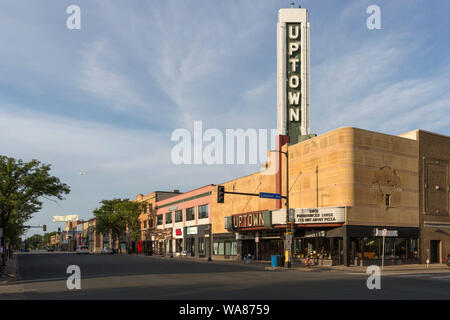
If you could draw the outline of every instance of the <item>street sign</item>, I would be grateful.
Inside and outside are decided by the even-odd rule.
[[[275,199],[282,199],[281,194],[275,193],[270,193],[260,192],[259,196],[260,198]]]

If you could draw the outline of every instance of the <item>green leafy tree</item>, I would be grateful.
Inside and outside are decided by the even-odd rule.
[[[93,212],[96,219],[96,234],[111,234],[114,247],[116,244],[118,239],[119,239],[128,232],[129,240],[137,240],[139,236],[140,225],[139,216],[142,211],[142,204],[125,199],[116,198],[111,200],[104,200],[100,202],[102,204],[100,208],[95,209]]]
[[[49,233],[45,233],[43,236],[43,244],[44,248],[49,247],[50,247],[51,237],[56,234],[58,233],[56,232],[51,232]]]
[[[43,249],[43,236],[38,234],[36,234],[30,237],[25,240],[25,246],[26,248],[35,249]]]
[[[70,190],[69,186],[60,182],[59,178],[50,175],[51,166],[47,164],[43,164],[37,160],[33,160],[27,162],[4,156],[0,156],[0,228],[3,228],[6,237],[14,237],[22,231],[21,228],[24,222],[29,220],[32,216],[42,208],[42,198],[53,200],[52,197],[62,200],[64,194],[68,194]],[[9,231],[8,228],[15,229],[15,232]],[[5,255],[2,260],[4,266],[5,260]],[[8,238],[8,240],[14,241],[15,239]]]

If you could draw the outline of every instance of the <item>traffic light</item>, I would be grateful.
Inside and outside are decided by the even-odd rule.
[[[47,228],[46,229],[46,225],[43,225],[43,232],[46,232]]]
[[[61,228],[59,226],[58,231],[59,236],[61,233]]]
[[[223,186],[218,186],[218,193],[217,202],[220,203],[224,203],[225,189],[225,187]]]

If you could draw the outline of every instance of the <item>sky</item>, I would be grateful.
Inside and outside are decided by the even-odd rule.
[[[81,219],[89,219],[101,200],[119,197],[133,199],[140,193],[147,194],[153,191],[178,189],[183,192],[209,184],[216,184],[258,171],[260,165],[175,165],[171,160],[171,151],[175,144],[170,136],[178,127],[192,130],[195,119],[203,122],[203,129],[276,129],[276,28],[278,9],[290,7],[290,1],[201,0],[129,1],[97,0],[3,0],[0,6],[0,154],[28,161],[34,158],[52,165],[52,173],[72,188],[64,201],[44,201],[43,209],[29,221],[29,225],[47,225],[47,231],[55,231],[61,224],[51,222],[54,215],[78,214]],[[300,4],[308,9],[311,28],[311,132],[319,135],[340,127],[351,126],[395,135],[419,128],[450,136],[450,44],[448,40],[450,4],[449,0],[386,0],[330,1],[304,0]],[[368,30],[366,23],[370,15],[366,12],[369,5],[379,5],[381,14],[381,30]],[[81,11],[81,29],[69,30],[66,25],[69,5],[78,5]],[[31,229],[27,236],[43,231]]]

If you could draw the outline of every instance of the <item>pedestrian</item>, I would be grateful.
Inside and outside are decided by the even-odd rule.
[[[310,266],[310,258],[308,255],[305,262],[306,269],[307,267],[309,270]]]

